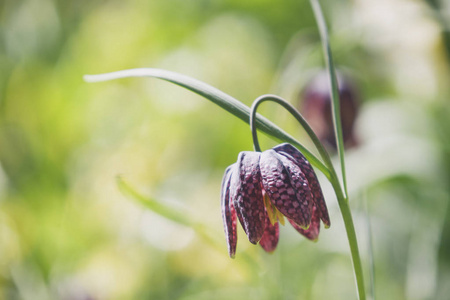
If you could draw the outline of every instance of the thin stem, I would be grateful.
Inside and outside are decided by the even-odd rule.
[[[364,300],[366,299],[364,280],[362,267],[358,244],[355,229],[351,212],[348,201],[344,196],[341,189],[340,190],[340,186],[337,182],[331,183],[335,189],[336,193],[337,198],[340,209],[343,219],[346,231],[350,249],[351,253],[353,267],[355,276],[359,299]],[[338,187],[339,193],[336,189]]]
[[[317,0],[310,0],[314,12],[322,42],[326,65],[329,75],[329,81],[331,89],[330,92],[330,96],[332,100],[332,113],[336,143],[341,169],[344,194],[348,198],[346,177],[346,173],[344,155],[344,144],[341,121],[340,106],[338,85],[336,77],[332,54],[328,37],[328,32],[324,16],[320,4]]]
[[[266,101],[271,101],[276,103],[280,105],[293,115],[296,119],[301,125],[312,140],[324,162],[325,166],[329,169],[330,173],[332,174],[335,173],[329,154],[323,146],[319,139],[310,126],[304,118],[292,105],[282,98],[278,96],[274,95],[267,94],[259,97],[254,101],[250,110],[250,124],[254,145],[255,151],[261,151],[260,148],[257,135],[255,123],[256,117],[256,111],[260,104]],[[302,146],[301,151],[306,148]],[[331,175],[332,179],[333,175]]]
[[[323,159],[325,164],[329,170],[331,175],[328,179],[332,185],[336,195],[345,226],[350,249],[356,282],[358,290],[359,299],[364,300],[366,299],[363,274],[357,239],[352,216],[349,206],[348,199],[344,194],[333,166],[330,158],[327,152],[312,129],[300,113],[290,104],[280,97],[273,95],[264,95],[257,98],[252,105],[250,113],[250,123],[253,139],[255,151],[261,151],[260,148],[256,131],[255,120],[257,108],[262,103],[266,101],[271,101],[281,105],[291,113],[303,127],[315,145]]]
[[[344,155],[344,146],[341,121],[339,94],[332,54],[328,37],[328,32],[324,16],[320,4],[317,0],[310,0],[311,4],[319,30],[322,42],[326,65],[329,75],[331,89],[330,94],[332,101],[332,111],[335,134],[342,175],[343,191],[337,179],[331,182],[335,190],[342,216],[344,221],[350,248],[356,281],[359,299],[365,300],[366,296],[361,262],[355,230],[351,213],[349,206]]]
[[[250,109],[250,121],[249,121],[252,134],[253,143],[254,147],[254,151],[259,152],[261,152],[261,150],[257,134],[257,130],[255,125],[256,113],[258,107],[260,103],[266,99],[268,99],[264,96],[259,96],[253,103]]]

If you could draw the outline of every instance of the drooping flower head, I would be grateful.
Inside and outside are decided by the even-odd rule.
[[[320,220],[329,228],[330,222],[327,209],[319,183],[312,167],[303,155],[292,145],[285,143],[263,152],[241,152],[236,163],[227,168],[222,183],[221,203],[224,226],[230,258],[235,256],[237,241],[237,219],[240,222],[250,242],[254,244],[259,243],[265,251],[270,252],[274,251],[277,245],[279,237],[279,222],[284,223],[285,216],[295,229],[310,240],[317,240],[320,229]]]

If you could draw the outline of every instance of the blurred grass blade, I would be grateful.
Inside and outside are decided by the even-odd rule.
[[[139,193],[121,178],[119,175],[117,178],[117,184],[121,192],[126,196],[136,201],[157,214],[162,216],[177,223],[191,227],[193,225],[185,215],[178,211],[174,208],[160,202],[154,199],[144,196]]]
[[[182,225],[187,226],[195,230],[195,231],[202,239],[215,248],[223,253],[222,243],[217,239],[217,235],[212,233],[211,231],[206,228],[206,226],[200,223],[193,222],[189,219],[185,213],[184,214],[172,207],[154,199],[143,195],[139,193],[126,182],[119,175],[117,178],[117,184],[121,192],[126,196],[139,203],[155,213],[163,217]]]
[[[165,70],[148,68],[137,68],[109,73],[94,75],[85,75],[84,78],[87,82],[97,82],[129,77],[154,77],[168,81],[187,89],[206,98],[245,122],[249,124],[250,114],[250,108],[241,102],[227,94],[203,82],[185,75]],[[267,119],[257,113],[256,124],[258,129],[272,138],[280,142],[287,142],[297,146],[314,167],[318,168],[327,178],[330,178],[330,172],[326,166],[313,154],[308,150],[299,142],[291,136]]]
[[[372,223],[370,218],[371,216],[368,201],[367,190],[365,189],[362,193],[361,197],[364,205],[366,222],[367,226],[367,230],[368,244],[367,244],[369,256],[369,265],[370,269],[369,276],[370,284],[370,288],[369,292],[372,300],[376,300],[375,295],[375,265],[374,252]]]
[[[199,237],[213,248],[220,252],[226,253],[225,240],[219,239],[218,235],[212,230],[211,230],[205,225],[201,223],[191,221],[184,212],[183,214],[172,207],[154,199],[143,195],[138,192],[125,181],[121,176],[117,176],[117,184],[121,192],[126,196],[144,206],[155,213],[179,224],[187,226],[193,229]],[[246,252],[240,254],[245,260],[247,264],[251,267],[250,270],[256,273],[259,269],[259,265],[253,257]]]
[[[347,200],[348,198],[344,152],[344,144],[340,110],[339,91],[331,49],[329,41],[329,37],[326,22],[320,4],[318,0],[310,0],[318,27],[322,43],[326,65],[329,76],[331,91],[330,95],[332,100],[332,118],[333,116],[334,129],[340,164],[342,175],[342,180],[344,195]]]

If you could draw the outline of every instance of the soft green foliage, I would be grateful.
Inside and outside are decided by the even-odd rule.
[[[137,67],[163,68],[192,76],[219,88],[249,106],[260,94],[275,93],[298,105],[298,94],[313,71],[324,66],[316,27],[309,1],[180,1],[105,1],[5,0],[0,6],[0,299],[220,299],[354,299],[354,282],[341,218],[331,188],[322,177],[333,226],[322,232],[318,243],[308,243],[287,226],[281,228],[281,244],[272,256],[246,241],[241,231],[237,259],[228,259],[223,232],[219,201],[220,183],[225,167],[236,160],[238,152],[252,148],[249,126],[194,94],[164,82],[146,79],[125,79],[96,85],[84,83],[81,76]],[[332,48],[337,67],[353,74],[363,98],[357,125],[358,146],[346,152],[348,187],[362,253],[364,272],[369,273],[367,218],[363,197],[367,200],[372,228],[377,299],[447,299],[450,274],[449,159],[448,52],[441,40],[439,24],[422,1],[386,1],[321,1],[330,29]],[[117,174],[143,199],[152,199],[183,214],[191,227],[163,218],[118,189]],[[308,139],[284,111],[267,103],[259,112],[302,142]],[[266,149],[275,143],[260,136],[262,148]]]

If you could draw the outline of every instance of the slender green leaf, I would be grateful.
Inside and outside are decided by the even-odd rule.
[[[192,221],[187,215],[172,207],[157,200],[141,194],[132,187],[121,177],[117,175],[117,184],[121,192],[132,200],[142,205],[148,209],[161,216],[182,225],[188,226],[194,230],[198,236],[210,246],[220,252],[226,252],[225,239],[221,240],[219,236],[217,235],[215,230],[212,230],[202,223]],[[249,266],[252,272],[257,273],[259,269],[259,265],[253,256],[249,255],[246,251],[240,254],[244,259],[244,260]]]
[[[166,70],[147,68],[140,68],[95,75],[85,75],[84,78],[87,82],[93,82],[104,81],[122,78],[133,77],[154,77],[168,81],[185,88],[206,98],[245,122],[249,124],[250,116],[250,108],[241,102],[227,94],[203,82],[188,76]],[[312,153],[308,150],[299,142],[291,136],[270,121],[258,114],[257,113],[256,125],[258,129],[270,137],[280,142],[287,142],[297,146],[313,166],[317,167],[327,178],[330,178],[330,172],[326,166]]]
[[[146,207],[148,209],[161,216],[177,223],[183,225],[193,228],[198,235],[209,244],[220,251],[223,251],[222,243],[217,239],[216,235],[206,228],[203,224],[191,221],[188,216],[175,208],[149,197],[143,195],[139,193],[126,182],[119,176],[117,178],[117,184],[120,190],[124,195]]]
[[[117,184],[121,192],[126,196],[139,203],[154,212],[162,216],[179,224],[189,226],[193,225],[187,217],[187,216],[174,208],[168,205],[149,197],[143,195],[139,193],[126,182],[119,175],[117,178]]]

